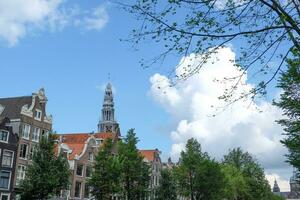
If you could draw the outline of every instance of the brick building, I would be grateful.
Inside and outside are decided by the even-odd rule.
[[[149,199],[153,199],[155,196],[155,191],[158,186],[159,186],[160,176],[161,176],[160,173],[162,168],[162,164],[160,156],[161,152],[157,149],[153,149],[155,150],[141,150],[139,151],[144,158],[144,161],[149,164],[150,168],[150,176],[149,195]]]
[[[7,118],[3,118],[1,119],[0,120],[0,200],[8,200],[13,198],[14,194],[14,187],[13,182],[15,174],[16,160],[18,145],[18,135],[14,133],[11,126],[10,125],[10,120]]]
[[[60,134],[57,148],[57,152],[65,154],[69,162],[70,167],[71,171],[71,175],[70,179],[71,183],[70,189],[67,191],[63,191],[61,197],[67,199],[73,200],[74,199],[87,199],[91,198],[90,189],[87,183],[88,180],[91,175],[91,171],[93,166],[94,159],[98,152],[100,146],[104,140],[109,138],[113,140],[115,144],[119,139],[117,134],[113,133],[80,133],[76,134]]]
[[[41,135],[48,134],[52,127],[52,116],[48,116],[46,113],[46,107],[47,99],[43,88],[29,96],[16,97],[10,98],[0,98],[0,118],[5,118],[6,117],[10,119],[10,126],[12,127],[12,131],[19,136],[17,157],[16,160],[16,175],[12,181],[14,185],[16,193],[18,191],[18,185],[20,180],[24,179],[27,165],[30,163],[31,158],[31,154],[35,147],[38,143]]]

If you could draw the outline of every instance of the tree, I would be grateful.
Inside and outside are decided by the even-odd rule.
[[[176,186],[175,183],[173,175],[171,170],[167,169],[163,169],[161,172],[161,176],[159,185],[156,192],[156,200],[177,200]]]
[[[120,182],[119,178],[120,174],[120,165],[117,158],[112,154],[113,145],[113,141],[111,139],[107,139],[100,148],[98,153],[95,159],[94,169],[91,178],[88,182],[88,183],[91,188],[91,192],[95,199],[98,200],[110,200],[112,194],[117,193],[120,187],[119,182]]]
[[[188,140],[186,146],[186,150],[181,152],[181,154],[179,166],[174,169],[174,171],[180,195],[184,196],[188,196],[192,200],[203,200],[201,199],[210,200],[214,200],[221,199],[221,195],[223,184],[224,178],[220,167],[218,163],[210,159],[207,153],[203,153],[201,150],[201,145],[193,138]]]
[[[134,131],[134,129],[130,129],[125,137],[124,141],[120,141],[118,148],[118,158],[121,164],[121,173],[120,177],[121,177],[122,192],[124,197],[129,200],[139,199],[143,199],[147,195],[150,176],[149,166],[143,160],[143,158],[136,147],[138,140]]]
[[[185,80],[196,73],[200,72],[200,70],[214,52],[227,45],[233,44],[238,51],[237,54],[236,65],[240,67],[240,75],[226,78],[225,81],[234,81],[237,83],[220,98],[237,100],[242,98],[253,97],[258,93],[264,93],[266,87],[278,74],[283,68],[284,61],[290,56],[291,47],[300,50],[300,0],[283,1],[273,0],[170,0],[166,1],[162,0],[135,0],[133,4],[132,1],[123,1],[120,3],[124,9],[133,15],[141,22],[140,26],[133,29],[130,40],[134,44],[138,44],[145,40],[149,39],[164,49],[160,54],[148,63],[143,61],[145,68],[158,61],[162,61],[170,55],[186,56],[191,53],[194,53],[201,56],[202,61],[199,65],[186,67],[183,73],[179,74],[170,73],[174,76],[172,85],[179,81]],[[233,94],[236,90],[242,78],[251,67],[257,76],[255,76],[259,83],[253,90],[236,98]]]
[[[35,200],[45,200],[56,195],[59,195],[61,190],[68,189],[69,183],[70,172],[68,162],[66,158],[61,155],[55,155],[54,148],[54,144],[55,136],[50,133],[48,137],[44,136],[40,139],[39,143],[36,148],[33,152],[32,159],[32,163],[28,166],[25,179],[20,183],[21,199],[26,200],[32,199]]]
[[[271,189],[269,184],[265,177],[263,169],[261,167],[257,161],[247,152],[243,152],[240,148],[239,148],[231,150],[226,156],[225,154],[223,163],[234,167],[240,171],[243,175],[247,185],[247,199],[252,200],[258,200],[271,199],[272,194],[271,193]]]
[[[278,102],[274,102],[274,104],[281,108],[286,118],[278,121],[278,123],[284,127],[284,131],[286,136],[286,138],[282,140],[282,143],[288,148],[289,152],[287,156],[288,162],[292,165],[300,172],[300,51],[293,49],[294,59],[290,59],[287,61],[288,65],[287,71],[281,74],[281,77],[279,81],[278,86],[283,91],[280,96],[280,100]]]
[[[248,199],[249,197],[249,186],[248,186],[245,178],[242,172],[234,166],[229,164],[226,164],[222,166],[222,171],[225,177],[225,184],[224,191],[223,195],[225,199],[235,200],[242,199]]]

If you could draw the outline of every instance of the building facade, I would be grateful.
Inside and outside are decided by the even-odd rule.
[[[18,146],[18,135],[14,133],[11,126],[10,125],[10,120],[7,118],[3,118],[1,119],[0,120],[0,200],[8,200],[13,199],[14,193],[14,185],[13,181],[15,176],[16,159]]]
[[[275,194],[282,197],[287,200],[299,200],[300,198],[300,185],[298,181],[298,174],[296,170],[294,170],[293,175],[290,179],[290,191],[288,192],[281,192],[276,180],[274,181],[274,185],[272,190],[274,194]]]
[[[154,199],[156,194],[155,193],[156,190],[159,185],[160,181],[161,174],[162,164],[160,156],[161,152],[157,149],[152,149],[154,150],[141,150],[139,151],[140,153],[144,158],[144,162],[148,163],[150,167],[150,175],[149,194],[148,199]]]
[[[10,123],[13,132],[19,136],[18,144],[18,148],[16,162],[16,174],[14,178],[13,183],[15,188],[15,192],[18,193],[18,187],[20,180],[25,178],[26,169],[28,165],[31,161],[31,155],[34,149],[39,142],[39,138],[43,135],[47,135],[52,128],[52,115],[48,116],[46,113],[46,107],[47,99],[43,88],[36,93],[34,93],[30,96],[26,96],[9,98],[0,98],[0,117],[6,117],[10,119]]]
[[[92,171],[94,159],[98,152],[99,148],[105,139],[112,139],[115,145],[119,139],[117,134],[113,133],[78,133],[76,134],[59,134],[59,141],[57,147],[57,153],[66,155],[68,160],[71,172],[70,180],[71,184],[69,191],[63,191],[61,195],[61,199],[67,199],[71,200],[78,199],[91,199],[90,189],[87,183]]]

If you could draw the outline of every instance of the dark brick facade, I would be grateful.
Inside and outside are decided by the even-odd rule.
[[[18,146],[18,135],[14,133],[12,128],[10,125],[10,120],[7,118],[3,118],[5,119],[0,120],[0,199],[2,200],[6,200],[13,199],[14,193],[14,185],[15,171]]]

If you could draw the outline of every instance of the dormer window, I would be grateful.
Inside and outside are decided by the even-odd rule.
[[[34,116],[36,117],[34,117],[35,119],[40,121],[42,116],[42,112],[43,111],[36,109],[35,114]]]
[[[7,143],[8,142],[9,132],[4,130],[0,130],[0,141],[3,142]]]

